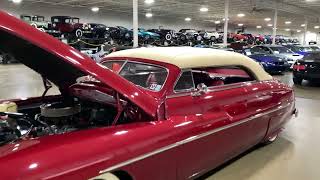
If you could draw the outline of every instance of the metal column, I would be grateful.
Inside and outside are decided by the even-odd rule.
[[[275,45],[276,43],[277,28],[277,23],[278,13],[278,9],[276,6],[274,14],[274,18],[272,19],[274,19],[273,26],[273,35],[272,44]]]
[[[225,46],[227,46],[227,42],[228,28],[229,16],[228,18],[229,14],[229,0],[225,0],[225,15],[224,20],[225,18],[224,25],[224,29],[223,44]]]
[[[138,47],[138,0],[133,0],[133,47]]]
[[[304,32],[303,41],[303,45],[307,45],[307,33],[308,25],[308,21],[305,17],[305,21]]]

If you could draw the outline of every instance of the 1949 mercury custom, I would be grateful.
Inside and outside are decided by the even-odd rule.
[[[293,89],[275,80],[264,71],[260,65],[249,58],[236,53],[210,49],[190,48],[144,48],[120,51],[110,54],[101,64],[97,64],[88,57],[52,37],[5,13],[0,12],[0,41],[1,47],[14,54],[18,60],[43,76],[46,91],[51,87],[49,81],[59,87],[62,95],[40,97],[3,102],[0,106],[5,112],[0,112],[0,179],[142,179],[163,180],[195,178],[236,156],[256,144],[274,141],[286,122],[296,113]]]

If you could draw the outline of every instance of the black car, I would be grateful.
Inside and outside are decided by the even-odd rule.
[[[114,27],[109,27],[109,30],[111,39],[115,40],[119,44],[131,43],[132,42],[132,38],[133,38],[129,29],[126,28],[121,26],[116,26]]]
[[[320,52],[311,52],[307,54],[306,54],[303,59],[299,60],[294,64],[293,69],[293,80],[294,84],[301,85],[303,80],[308,80],[313,81],[320,80]]]
[[[88,25],[91,31],[91,34],[88,34],[94,38],[106,38],[106,39],[110,38],[110,28],[103,24],[91,23],[86,24]]]
[[[150,29],[147,31],[151,32],[156,33],[160,35],[160,39],[162,42],[167,41],[171,41],[175,40],[177,36],[176,35],[176,34],[174,30],[166,29]]]

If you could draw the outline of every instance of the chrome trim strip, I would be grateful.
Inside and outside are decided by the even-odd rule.
[[[233,127],[250,121],[254,120],[258,118],[269,114],[288,107],[292,105],[292,103],[289,103],[285,105],[281,105],[274,109],[261,113],[252,116],[243,120],[224,126],[198,135],[192,136],[188,138],[172,144],[158,149],[156,150],[137,157],[120,163],[110,167],[104,170],[99,171],[100,174],[112,171],[118,169],[122,167],[141,160],[168,150],[193,141],[213,134],[222,131]]]

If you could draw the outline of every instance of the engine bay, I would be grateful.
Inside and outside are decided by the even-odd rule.
[[[0,145],[16,141],[20,139],[33,138],[50,135],[67,133],[80,130],[92,128],[112,126],[133,122],[150,120],[148,116],[135,105],[127,101],[118,94],[109,89],[105,89],[100,86],[96,86],[92,84],[77,84],[70,87],[68,95],[62,95],[57,99],[48,100],[43,97],[34,102],[16,106],[17,112],[0,112]],[[13,102],[8,103],[12,106]]]

